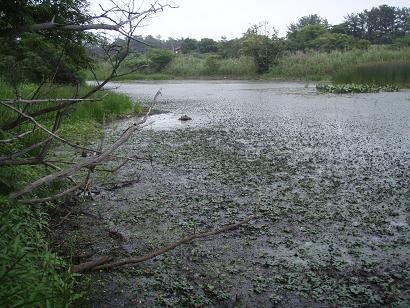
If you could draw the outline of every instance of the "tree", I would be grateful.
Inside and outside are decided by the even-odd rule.
[[[157,72],[159,72],[165,68],[172,60],[175,56],[176,55],[172,52],[168,50],[164,49],[149,49],[147,53],[147,57],[149,62],[149,67],[152,71]]]
[[[17,1],[16,8],[11,7],[10,11],[5,10],[9,4],[1,7],[1,26],[0,33],[5,43],[1,48],[4,53],[2,63],[4,67],[4,61],[12,64],[22,77],[14,81],[11,73],[8,77],[15,89],[15,98],[0,100],[1,106],[15,112],[15,116],[0,129],[11,137],[6,143],[17,144],[21,135],[29,135],[37,129],[45,134],[45,138],[39,142],[22,149],[18,146],[14,146],[11,155],[0,157],[0,166],[41,165],[52,167],[57,170],[27,185],[23,188],[10,194],[18,203],[29,204],[47,202],[78,190],[87,191],[91,176],[96,167],[107,161],[122,160],[120,167],[129,161],[134,161],[138,158],[116,156],[114,152],[132,136],[146,120],[148,115],[129,126],[117,140],[104,148],[91,148],[77,144],[61,137],[58,133],[64,116],[81,102],[91,102],[102,98],[94,95],[113,78],[122,76],[141,68],[134,68],[119,74],[119,69],[131,52],[131,42],[135,40],[135,32],[145,19],[164,10],[169,5],[162,5],[157,1],[145,10],[136,9],[133,2],[122,5],[112,3],[112,7],[105,9],[101,6],[101,13],[95,16],[85,15],[87,2],[80,0],[68,0],[40,1],[32,0],[30,1]],[[69,99],[65,98],[39,99],[38,94],[45,83],[56,83],[56,74],[64,64],[70,73],[75,73],[79,69],[88,66],[94,73],[94,63],[87,57],[82,58],[79,51],[83,51],[82,44],[88,35],[85,31],[99,29],[114,32],[121,36],[121,44],[116,41],[111,42],[105,39],[103,48],[106,59],[111,64],[111,71],[104,80],[95,79],[95,86],[80,96],[81,83],[77,83],[77,89]],[[94,154],[64,169],[60,169],[47,161],[52,142],[59,142],[75,149]],[[41,187],[64,179],[74,182],[72,187],[53,196],[45,198],[20,199]],[[40,75],[42,79],[36,91],[29,97],[21,97],[19,88],[24,80],[38,80]],[[31,122],[35,129],[20,134],[18,130],[26,122]],[[45,115],[54,122],[50,129],[41,123]],[[23,156],[34,149],[40,149],[34,157],[27,158]],[[54,63],[56,54],[60,55],[53,68],[49,63]],[[70,58],[77,67],[70,67]],[[33,72],[29,71],[30,65],[34,65]],[[85,177],[80,170],[87,170]],[[81,58],[81,63],[76,57]]]
[[[236,39],[228,40],[227,41],[225,37],[222,37],[220,41],[218,43],[218,49],[217,53],[220,55],[225,58],[235,58],[239,57],[240,53],[241,45],[241,39]]]
[[[410,30],[410,8],[399,8],[386,5],[380,5],[382,6],[372,8],[371,10],[365,10],[358,14],[350,14],[345,17],[345,22],[347,26],[347,34],[360,38],[369,40],[372,44],[391,44],[396,38],[405,36]]]
[[[212,39],[206,38],[202,38],[197,44],[199,53],[207,53],[216,52],[218,51],[217,42]]]
[[[16,1],[15,6],[6,1],[1,5],[0,10],[4,15],[0,20],[0,52],[2,56],[0,63],[0,71],[3,77],[14,85],[27,81],[40,82],[49,76],[53,76],[54,80],[58,82],[70,82],[75,83],[81,80],[80,70],[85,67],[88,60],[83,44],[92,40],[94,36],[85,32],[53,31],[34,32],[25,31],[38,26],[37,21],[53,20],[53,23],[66,24],[83,23],[91,17],[87,15],[85,8],[87,4],[84,0],[74,0],[66,1],[58,0],[51,3],[38,1]]]
[[[270,66],[277,63],[279,55],[284,49],[284,45],[282,40],[278,39],[276,35],[277,31],[274,30],[274,34],[269,38],[269,31],[267,31],[267,23],[263,23],[258,25],[254,25],[247,30],[243,37],[241,41],[241,50],[243,54],[249,56],[253,57],[259,73],[264,73],[268,71]]]
[[[312,15],[304,16],[300,18],[299,19],[296,23],[292,23],[292,24],[288,26],[287,38],[289,39],[293,39],[298,31],[307,26],[312,25],[319,25],[323,27],[323,28],[327,30],[329,28],[329,24],[326,18],[323,18],[317,15],[318,14],[314,14]]]
[[[315,40],[316,40],[321,36],[328,32],[326,30],[322,25],[316,24],[312,25],[307,25],[298,30],[293,33],[292,38],[289,38],[290,45],[292,49],[302,50],[312,48],[316,48]]]
[[[185,53],[193,52],[198,50],[198,42],[196,39],[186,38],[182,40],[181,45],[182,51]]]

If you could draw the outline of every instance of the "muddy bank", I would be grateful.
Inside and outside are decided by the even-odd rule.
[[[153,156],[153,163],[144,162],[131,164],[114,176],[101,177],[102,183],[136,179],[135,183],[117,189],[107,189],[108,185],[101,185],[93,200],[79,207],[76,217],[66,224],[65,243],[70,245],[77,255],[111,255],[116,258],[142,255],[187,235],[237,221],[255,212],[262,213],[263,217],[237,230],[181,247],[138,266],[109,272],[91,274],[95,291],[91,299],[91,306],[257,306],[375,306],[395,304],[409,305],[410,257],[409,233],[410,213],[410,104],[408,92],[340,96],[316,94],[312,87],[294,83],[252,82],[163,82],[122,84],[118,90],[148,101],[159,87],[163,88],[163,95],[157,107],[169,113],[152,116],[155,122],[135,136],[132,141],[121,150],[121,154]],[[111,130],[114,136],[127,123],[123,121]],[[183,124],[177,120],[184,113],[193,118]]]

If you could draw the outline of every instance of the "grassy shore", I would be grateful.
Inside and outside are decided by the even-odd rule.
[[[369,50],[365,51],[361,50],[355,50],[346,52],[338,51],[334,51],[330,53],[313,51],[303,53],[301,52],[287,55],[281,58],[278,64],[270,68],[270,72],[264,77],[270,79],[301,80],[311,80],[315,81],[330,80],[337,75],[348,70],[355,70],[356,67],[362,65],[373,65],[377,64],[382,66],[382,64],[403,63],[410,63],[410,48],[397,49],[393,49],[386,46],[372,46]],[[384,74],[384,69],[372,71],[380,76]],[[354,82],[352,75],[351,79],[346,78],[345,82]]]
[[[76,289],[75,275],[70,272],[69,265],[49,249],[45,236],[45,232],[50,230],[48,224],[48,211],[51,206],[33,207],[17,205],[7,197],[9,193],[44,175],[46,171],[44,167],[36,166],[20,166],[16,167],[0,167],[0,230],[1,234],[0,243],[0,307],[14,306],[35,307],[66,307],[78,304],[83,294]],[[103,122],[141,111],[141,106],[131,101],[127,96],[111,92],[103,100],[79,104],[65,119],[59,133],[63,136],[80,143],[85,143],[93,136],[100,133]],[[45,135],[40,132],[36,132],[21,139],[17,145],[3,144],[0,149],[0,156],[6,156],[18,149],[22,149],[43,139]],[[40,98],[69,98],[76,92],[73,86],[43,87]],[[4,107],[0,107],[0,127],[14,119],[17,115]],[[4,83],[0,83],[0,99],[12,98],[14,93],[12,88]],[[0,129],[0,139],[6,139],[15,134],[31,128],[28,123],[11,132],[6,132]],[[46,196],[65,184],[57,183],[38,192],[38,196]],[[29,84],[22,87],[22,97],[28,97],[35,89],[37,85]],[[44,126],[51,128],[53,116],[49,114],[39,119]],[[32,157],[38,153],[34,151],[27,154],[26,158]],[[33,106],[30,112],[46,106]],[[81,91],[86,92],[89,88],[85,86]]]
[[[182,79],[246,79],[287,80],[320,81],[332,81],[346,83],[361,83],[392,84],[404,87],[410,87],[409,67],[410,63],[410,47],[398,49],[387,46],[372,46],[367,50],[358,50],[326,52],[312,51],[289,53],[280,57],[278,63],[272,66],[267,74],[257,75],[257,68],[252,58],[248,57],[232,58],[225,59],[213,54],[186,54],[178,55],[160,72],[153,73],[148,71],[130,74],[117,79],[122,81],[131,80],[159,80]],[[97,67],[96,73],[99,78],[107,77],[110,71],[108,63],[100,62]],[[125,66],[120,68],[120,72],[124,72],[128,68]],[[93,78],[90,73],[87,78]]]

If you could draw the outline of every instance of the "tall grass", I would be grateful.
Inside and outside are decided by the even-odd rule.
[[[76,306],[76,302],[82,295],[74,291],[75,277],[69,271],[69,266],[48,249],[44,236],[44,230],[47,226],[45,208],[28,207],[14,204],[7,196],[9,192],[16,190],[38,178],[45,175],[46,169],[42,166],[1,166],[0,172],[0,307],[55,307]],[[87,142],[95,139],[105,121],[132,113],[141,111],[140,105],[133,102],[126,96],[111,92],[101,101],[80,103],[65,117],[59,134],[74,141]],[[44,139],[46,135],[39,130],[19,140],[18,144],[1,144],[0,151],[0,156],[6,156],[18,150]],[[71,98],[77,89],[71,86],[46,86],[41,90],[40,98]],[[17,115],[12,110],[0,105],[0,128],[16,119]],[[20,132],[28,131],[33,128],[33,124],[27,123],[11,131],[4,131],[0,129],[0,139],[6,139]],[[38,197],[45,197],[62,188],[64,184],[60,182],[43,188],[35,192]],[[15,96],[13,89],[6,83],[0,81],[0,99],[9,99]],[[30,97],[37,87],[33,84],[22,85],[21,93],[24,98]],[[50,129],[53,124],[54,114],[50,113],[38,119],[42,124]],[[48,106],[48,104],[32,105],[26,112],[32,112]],[[25,159],[38,154],[38,150],[26,154]],[[90,87],[84,86],[80,95],[88,91]],[[105,93],[100,93],[95,96],[101,96]]]
[[[170,64],[166,68],[164,72],[167,74],[177,77],[199,78],[204,77],[236,78],[237,79],[254,78],[256,75],[257,68],[252,58],[248,57],[232,58],[225,59],[212,55],[195,54],[180,55],[174,58]]]
[[[392,84],[406,87],[410,87],[410,62],[389,62],[385,63],[375,63],[365,64],[341,70],[332,76],[332,81],[339,84],[344,83],[369,84],[381,85]]]
[[[225,78],[240,79],[255,78],[257,74],[257,68],[252,58],[248,57],[232,58],[224,59],[215,55],[209,54],[204,54],[193,53],[189,54],[184,54],[176,56],[165,68],[161,73],[151,73],[137,72],[114,79],[118,81],[131,80],[167,80],[177,78],[192,78],[196,79],[203,78]],[[110,71],[110,66],[105,62],[100,62],[97,66],[96,73],[97,77],[101,79],[109,75]],[[86,78],[93,79],[93,76],[89,71]],[[126,71],[126,67],[121,67],[120,72]]]
[[[169,63],[164,72],[165,73],[173,76],[182,77],[198,77],[203,75],[204,66],[205,62],[205,57],[201,55],[195,54],[188,54],[186,55],[180,55],[176,57]]]
[[[268,78],[281,79],[308,80],[330,80],[333,75],[343,70],[363,64],[376,63],[403,62],[410,62],[410,48],[396,49],[392,49],[386,46],[373,46],[367,50],[354,50],[345,52],[341,51],[335,51],[328,53],[315,51],[301,52],[289,54],[284,56],[280,59],[278,64],[271,67],[270,71],[267,75]]]

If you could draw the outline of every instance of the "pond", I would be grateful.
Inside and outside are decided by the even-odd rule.
[[[163,89],[155,108],[164,112],[149,117],[154,122],[140,132],[121,150],[123,154],[153,157],[153,164],[142,162],[131,164],[117,176],[121,179],[139,178],[138,182],[130,186],[102,192],[90,205],[89,210],[103,221],[104,227],[96,226],[89,233],[92,251],[109,251],[119,257],[142,255],[189,234],[204,231],[242,219],[254,213],[261,213],[263,217],[237,230],[183,246],[144,264],[115,273],[98,273],[103,286],[94,299],[95,305],[256,306],[337,306],[409,304],[410,254],[410,92],[343,95],[317,94],[314,85],[290,82],[238,81],[169,81],[109,84],[118,91],[149,104],[158,89]],[[120,245],[114,241],[98,241],[104,232],[114,230],[126,238]],[[114,133],[132,121],[126,120],[115,125]],[[177,119],[186,113],[192,121],[182,122]]]

